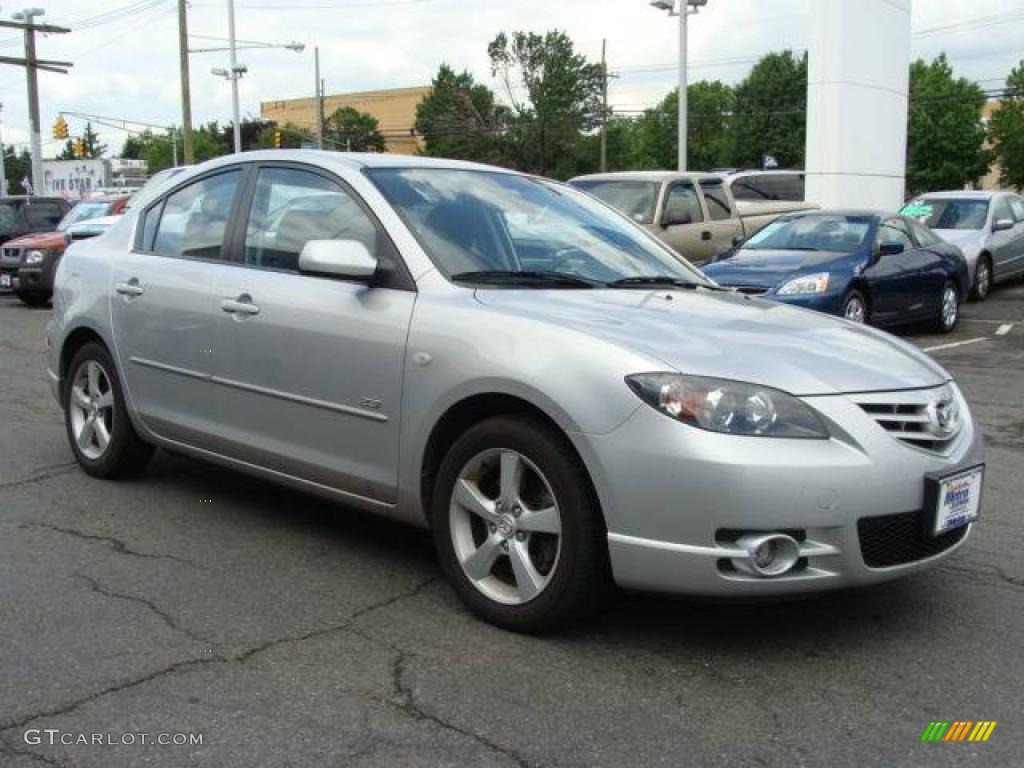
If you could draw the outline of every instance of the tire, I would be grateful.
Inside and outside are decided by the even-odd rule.
[[[76,459],[85,472],[95,477],[109,479],[130,477],[141,471],[151,459],[154,449],[138,437],[127,413],[122,387],[113,361],[105,347],[94,342],[85,345],[75,354],[68,369],[68,377],[64,387],[64,408],[66,429],[70,445]],[[88,435],[84,434],[90,419],[92,423]]]
[[[43,307],[49,304],[51,300],[50,294],[37,293],[15,292],[19,300],[26,306],[36,308]]]
[[[520,416],[497,416],[473,426],[454,442],[439,467],[432,503],[434,541],[443,570],[461,600],[478,616],[491,623],[513,631],[533,633],[548,631],[597,612],[604,605],[612,587],[604,521],[588,475],[563,435],[538,420]],[[515,479],[502,487],[502,476]]]
[[[955,328],[959,319],[959,308],[960,296],[956,286],[952,281],[947,281],[943,288],[940,301],[940,311],[935,323],[935,327],[940,333],[947,334],[952,332]]]
[[[970,296],[971,300],[977,302],[985,301],[991,291],[993,283],[993,277],[991,261],[990,257],[986,254],[979,257],[976,269],[975,279]]]
[[[868,302],[862,293],[855,289],[851,289],[843,298],[842,306],[843,318],[859,324],[866,325],[870,323],[870,312]]]

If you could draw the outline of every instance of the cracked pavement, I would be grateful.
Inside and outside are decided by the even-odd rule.
[[[1011,765],[1024,753],[1024,695],[1020,687],[1024,626],[1024,284],[999,289],[988,303],[965,307],[965,321],[952,337],[909,336],[923,347],[988,336],[990,340],[933,353],[956,374],[986,430],[990,452],[983,520],[959,554],[929,572],[880,587],[797,601],[752,605],[696,603],[654,596],[621,595],[603,618],[550,638],[519,637],[480,623],[464,612],[439,574],[428,534],[163,451],[139,479],[115,484],[90,479],[75,467],[42,367],[42,331],[49,311],[26,309],[9,296],[0,296],[0,695],[0,767],[212,766],[776,766]],[[200,746],[26,744],[27,729],[58,729],[69,734],[202,733]],[[925,725],[936,719],[998,720],[987,744],[920,744]],[[993,337],[998,322],[1019,323],[1007,336]]]

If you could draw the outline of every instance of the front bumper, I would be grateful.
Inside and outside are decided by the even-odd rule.
[[[944,456],[901,443],[866,415],[858,405],[842,395],[804,398],[825,420],[834,436],[828,440],[788,440],[728,436],[701,431],[674,421],[642,405],[624,425],[608,435],[587,437],[577,443],[590,467],[606,514],[609,550],[614,577],[622,587],[693,595],[746,597],[805,593],[875,583],[920,570],[954,551],[966,540],[966,529],[938,542],[917,542],[921,546],[900,549],[901,543],[877,538],[919,532],[917,522],[924,511],[924,475],[983,463],[984,451],[980,428],[970,417]],[[780,577],[760,577],[733,567],[747,553],[735,543],[741,533],[786,532],[800,542],[800,565]],[[908,554],[905,561],[873,567],[864,561],[878,559],[861,544]]]

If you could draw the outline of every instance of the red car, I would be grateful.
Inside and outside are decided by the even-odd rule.
[[[22,302],[30,306],[40,306],[50,302],[56,268],[68,242],[65,232],[71,225],[95,218],[123,213],[128,201],[128,196],[96,197],[78,203],[61,219],[54,231],[29,234],[7,241],[0,249],[0,289],[11,288]]]

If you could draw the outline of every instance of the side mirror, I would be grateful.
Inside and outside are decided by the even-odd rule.
[[[1014,228],[1015,224],[1011,219],[999,219],[994,222],[992,228],[993,232],[1006,231]]]
[[[311,240],[305,244],[299,256],[299,269],[302,273],[333,276],[357,280],[368,281],[376,274],[378,262],[363,243],[357,240]]]
[[[691,224],[693,221],[691,214],[684,211],[667,211],[663,214],[662,221],[662,226],[667,227]]]
[[[879,250],[880,256],[895,255],[902,254],[905,250],[905,246],[903,243],[890,241],[881,243]]]
[[[739,235],[735,235],[732,240],[732,245],[734,249],[740,247],[746,240],[745,236]]]

